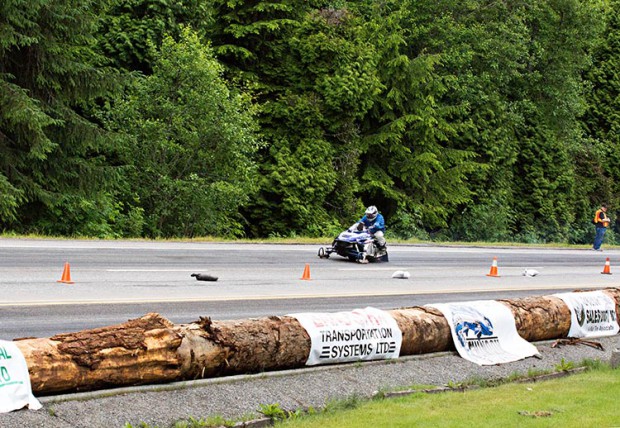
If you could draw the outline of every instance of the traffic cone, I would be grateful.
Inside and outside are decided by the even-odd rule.
[[[602,274],[606,274],[610,275],[612,274],[610,271],[610,260],[608,256],[606,259],[606,260],[603,272],[600,273]]]
[[[72,280],[71,282],[70,266],[68,262],[66,262],[64,266],[64,268],[61,279],[57,281],[58,283],[73,284],[75,283]]]
[[[494,257],[490,271],[486,276],[495,277],[499,277],[498,273],[497,258],[498,257]]]
[[[309,264],[306,264],[304,269],[303,274],[301,278],[303,280],[310,280],[310,268]]]

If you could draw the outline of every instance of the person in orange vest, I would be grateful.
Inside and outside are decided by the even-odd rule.
[[[601,204],[600,208],[596,212],[593,221],[596,229],[596,233],[592,249],[596,251],[602,251],[600,247],[601,247],[605,233],[610,224],[610,220],[607,216],[607,204]]]

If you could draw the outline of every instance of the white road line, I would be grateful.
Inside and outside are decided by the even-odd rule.
[[[184,269],[107,269],[104,271],[111,272],[179,272],[198,271],[202,271],[204,272],[208,270],[202,268],[188,268]]]
[[[335,293],[313,294],[253,296],[249,297],[241,296],[226,296],[206,298],[181,298],[127,299],[75,300],[53,301],[26,301],[10,303],[0,303],[0,307],[15,306],[49,306],[81,304],[85,305],[98,304],[129,304],[152,303],[166,303],[240,301],[281,300],[304,299],[334,297],[373,297],[403,295],[415,295],[454,294],[469,294],[487,292],[494,292],[540,290],[546,290],[551,291],[575,288],[584,289],[603,289],[607,287],[599,285],[581,285],[577,287],[570,287],[559,285],[537,285],[500,288],[489,288],[485,287],[465,290],[457,289],[436,290],[430,289],[425,289],[413,291],[399,291],[356,293]]]
[[[338,271],[393,271],[406,269],[408,268],[394,266],[386,267],[377,267],[373,268],[361,267],[361,266],[357,268],[339,268]]]

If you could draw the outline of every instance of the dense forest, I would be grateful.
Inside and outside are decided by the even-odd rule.
[[[13,0],[0,2],[0,232],[99,237],[253,237],[331,236],[358,219],[367,205],[377,205],[387,220],[388,237],[470,241],[499,241],[588,243],[593,239],[592,218],[599,203],[606,202],[615,221],[620,203],[620,1],[570,0],[277,0]],[[613,243],[620,224],[616,221],[606,240]]]

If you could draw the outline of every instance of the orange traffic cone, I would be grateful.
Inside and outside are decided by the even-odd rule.
[[[497,257],[494,257],[490,271],[486,276],[495,277],[499,277],[498,272]]]
[[[68,262],[66,262],[64,266],[64,268],[61,279],[57,281],[58,283],[73,284],[75,283],[71,280],[70,270],[70,266]]]
[[[304,269],[303,274],[301,278],[303,280],[310,280],[310,268],[309,264],[306,264]]]
[[[612,274],[610,271],[610,260],[608,256],[606,259],[606,260],[603,272],[600,273],[603,274],[607,274],[611,275]]]

